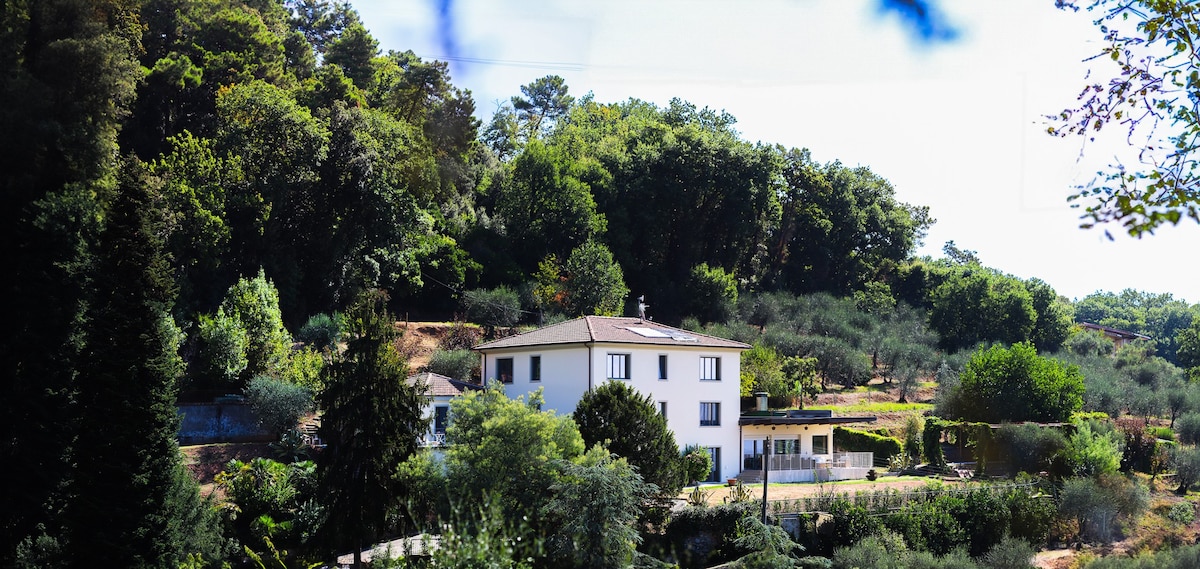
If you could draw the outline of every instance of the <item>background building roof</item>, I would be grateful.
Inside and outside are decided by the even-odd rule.
[[[452,397],[461,395],[471,390],[480,390],[484,388],[477,384],[460,381],[437,373],[425,372],[409,376],[407,380],[409,385],[416,385],[418,381],[424,382],[427,387],[427,395],[435,397],[445,396]]]

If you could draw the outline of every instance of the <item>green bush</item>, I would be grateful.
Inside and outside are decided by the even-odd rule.
[[[456,349],[454,350],[438,350],[433,353],[428,364],[422,369],[428,372],[440,374],[461,381],[473,381],[479,377],[480,369],[480,357],[469,349]]]
[[[502,286],[494,289],[478,289],[465,291],[461,302],[469,319],[484,326],[489,332],[497,328],[511,327],[517,324],[521,316],[520,301],[518,294],[510,288]]]
[[[738,522],[744,518],[759,515],[759,506],[750,502],[704,507],[688,506],[673,512],[661,536],[656,536],[659,541],[645,544],[644,551],[662,559],[675,559],[682,568],[707,567],[741,557],[752,552],[736,545],[737,534],[736,530]]]
[[[266,377],[261,376],[253,379],[244,391],[247,400],[259,419],[260,424],[275,434],[281,434],[296,427],[299,418],[314,409],[313,393],[305,387]]]
[[[1032,561],[1036,552],[1028,542],[1010,537],[1004,537],[981,558],[986,569],[1029,569],[1033,568]]]
[[[705,262],[691,269],[686,285],[686,296],[689,300],[687,309],[691,315],[704,322],[725,322],[730,319],[738,299],[737,281],[733,274],[728,273],[718,266],[711,267]]]
[[[1082,476],[1092,476],[1112,474],[1118,471],[1123,453],[1124,442],[1121,436],[1112,428],[1111,424],[1098,421],[1080,421],[1075,424],[1075,432],[1069,437],[1065,454],[1069,467],[1074,474]]]
[[[1000,453],[1000,459],[1008,462],[1016,472],[1034,473],[1053,470],[1056,460],[1067,445],[1067,440],[1060,429],[1039,426],[1039,425],[1027,423],[1018,425],[1008,424],[1002,425],[998,430],[995,437]]]
[[[687,482],[690,483],[708,479],[713,467],[712,462],[712,458],[708,451],[703,447],[695,445],[689,445],[682,451],[683,465]]]
[[[1057,507],[1051,496],[1037,491],[1029,491],[1020,488],[1016,488],[1009,491],[1005,497],[1010,514],[1010,524],[1008,532],[1010,536],[1024,540],[1034,546],[1039,546],[1045,543],[1051,527],[1057,515]]]
[[[1175,441],[1175,432],[1170,427],[1162,426],[1150,426],[1146,428],[1146,432],[1157,438],[1166,441]]]
[[[246,347],[248,342],[246,330],[237,319],[227,316],[221,308],[214,316],[200,315],[195,336],[195,351],[189,362],[189,374],[192,387],[201,388],[229,389],[241,387],[238,380],[247,366]]]
[[[298,340],[318,350],[335,350],[342,335],[341,316],[336,313],[332,315],[323,313],[319,313],[309,317],[297,334]]]
[[[841,427],[837,427],[834,432],[835,446],[843,451],[850,452],[873,452],[875,462],[885,462],[895,455],[899,455],[902,451],[902,444],[898,439],[864,431]]]
[[[1200,545],[1192,545],[1171,550],[1166,550],[1140,555],[1136,557],[1112,556],[1100,558],[1088,565],[1086,569],[1193,569],[1200,566]]]
[[[971,556],[976,557],[980,556],[997,546],[1011,525],[1011,514],[1008,503],[1002,494],[985,488],[970,491],[963,499],[963,506],[959,518],[968,543],[968,550]]]
[[[225,470],[215,477],[216,484],[223,489],[231,502],[236,505],[236,515],[231,521],[237,538],[247,544],[253,541],[255,524],[264,516],[276,524],[279,529],[291,529],[291,522],[302,502],[311,494],[315,472],[315,464],[309,461],[288,465],[265,458],[258,458],[246,463],[236,460],[230,461]]]
[[[1200,412],[1188,412],[1179,417],[1175,425],[1175,431],[1178,435],[1178,440],[1184,444],[1195,445],[1200,443]]]
[[[965,509],[964,500],[956,496],[942,494],[917,507],[926,549],[936,555],[945,555],[958,548],[967,546],[971,541],[960,520],[965,517]]]
[[[1168,510],[1165,517],[1174,522],[1181,525],[1190,525],[1195,518],[1195,506],[1189,502],[1179,502],[1172,505]]]
[[[829,510],[832,537],[831,542],[834,547],[841,547],[852,546],[869,537],[879,534],[883,529],[881,519],[874,516],[866,507],[856,504],[844,496],[835,499]]]

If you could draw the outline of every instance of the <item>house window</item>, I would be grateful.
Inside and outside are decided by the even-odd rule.
[[[434,433],[439,434],[444,434],[448,426],[449,410],[448,406],[440,405],[442,406],[436,406],[434,411]]]
[[[658,380],[667,380],[668,378],[667,372],[668,366],[667,367],[668,357],[664,354],[660,354],[658,357]]]
[[[502,383],[509,384],[513,383],[513,358],[499,358],[496,360],[497,368],[497,377]]]
[[[700,426],[720,426],[720,402],[700,402]]]
[[[720,357],[700,357],[700,379],[710,381],[719,381],[721,378],[720,361]]]
[[[717,482],[721,481],[720,456],[721,456],[720,447],[707,447],[712,464],[712,469],[710,472],[707,482]]]
[[[541,360],[540,356],[530,356],[530,382],[536,382],[541,381]]]
[[[667,401],[659,401],[658,403],[659,413],[665,420],[667,416]]]
[[[774,439],[774,454],[779,455],[791,455],[800,454],[800,445],[798,439]]]
[[[630,378],[630,358],[629,354],[607,354],[607,378],[614,379],[626,380]]]
[[[813,447],[812,454],[819,455],[829,454],[828,435],[814,435],[812,438],[812,445]]]

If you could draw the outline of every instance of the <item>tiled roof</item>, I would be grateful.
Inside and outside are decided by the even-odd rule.
[[[747,344],[672,327],[638,318],[588,316],[555,324],[517,335],[481,344],[474,348],[477,350],[585,343],[614,343],[749,349]]]
[[[1079,322],[1078,325],[1082,327],[1098,331],[1124,339],[1150,339],[1150,337],[1142,334],[1101,325],[1088,322]]]
[[[480,390],[484,388],[476,384],[456,380],[440,374],[428,372],[424,372],[407,377],[407,381],[409,385],[415,385],[418,381],[422,381],[428,386],[427,395],[436,397],[441,396],[447,396],[451,397],[461,395],[470,390]]]

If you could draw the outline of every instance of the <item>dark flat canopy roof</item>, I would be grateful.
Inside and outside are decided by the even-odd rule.
[[[739,419],[739,426],[758,425],[806,425],[829,424],[841,424],[865,422],[875,422],[878,418],[874,416],[847,416],[843,417],[819,416],[775,415],[742,415]]]

